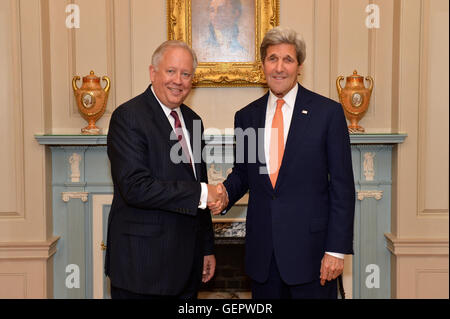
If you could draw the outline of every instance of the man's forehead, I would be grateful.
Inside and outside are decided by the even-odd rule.
[[[178,60],[177,56],[176,58],[175,56],[179,54],[184,55],[187,57],[189,57],[192,62],[193,60],[193,58],[191,54],[186,48],[180,47],[169,47],[171,48],[167,48],[165,52],[163,54],[163,60],[169,60],[174,62]],[[177,51],[176,53],[174,52]]]
[[[297,53],[295,49],[295,46],[291,44],[276,44],[278,45],[273,45],[269,46],[266,50],[266,58],[273,57],[277,57],[281,58],[288,57],[295,59],[297,58]]]
[[[287,54],[291,53],[295,54],[296,52],[295,47],[293,44],[285,43],[280,43],[282,44],[277,44],[268,46],[267,49],[267,53],[274,54]]]
[[[284,52],[277,50],[279,51],[275,51],[269,52],[268,51],[267,56],[295,56],[295,51],[293,52]]]
[[[191,55],[189,51],[185,48],[180,46],[169,46],[171,47],[167,47],[163,54],[163,56],[167,56],[171,55],[175,51],[183,52],[189,55]]]

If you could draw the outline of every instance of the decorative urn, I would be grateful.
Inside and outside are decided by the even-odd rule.
[[[92,135],[96,135],[100,134],[100,129],[95,124],[98,119],[104,114],[106,107],[110,85],[110,80],[106,75],[101,79],[107,83],[104,89],[100,84],[100,77],[95,76],[94,71],[90,71],[90,74],[84,77],[80,88],[77,87],[77,82],[80,78],[80,76],[74,76],[72,82],[72,86],[79,111],[84,119],[88,122],[87,126],[81,129],[81,134]]]
[[[344,76],[339,76],[336,81],[337,90],[338,92],[340,101],[344,110],[345,115],[351,124],[348,127],[350,133],[361,132],[365,131],[363,127],[357,124],[365,114],[368,108],[373,86],[373,81],[372,77],[368,76],[365,79],[370,82],[369,88],[366,88],[364,84],[364,80],[363,76],[357,74],[357,70],[354,70],[353,75],[346,77],[346,84],[344,88],[341,87],[340,83]]]

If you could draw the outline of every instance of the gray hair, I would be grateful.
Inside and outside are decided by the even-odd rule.
[[[302,38],[298,35],[296,31],[290,28],[278,26],[278,27],[273,28],[266,33],[260,47],[261,60],[263,64],[267,54],[267,48],[270,46],[280,44],[290,44],[294,45],[296,53],[297,60],[299,65],[303,63],[306,57],[306,47],[305,43]]]
[[[185,49],[190,53],[193,59],[193,71],[195,72],[196,66],[197,68],[198,62],[197,57],[195,51],[184,42],[183,41],[173,40],[169,40],[164,42],[153,52],[151,64],[157,69],[161,59],[163,55],[167,49],[173,47],[177,47]]]

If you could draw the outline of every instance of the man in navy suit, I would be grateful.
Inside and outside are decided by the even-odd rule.
[[[227,206],[213,203],[209,206],[214,214],[220,213],[224,208],[228,209],[249,190],[249,198],[246,223],[246,272],[252,278],[252,298],[337,298],[336,278],[343,272],[345,254],[352,254],[355,193],[348,129],[341,105],[332,100],[312,92],[297,83],[297,77],[305,57],[305,45],[294,30],[278,27],[267,32],[260,48],[263,69],[270,91],[235,114],[236,153],[233,170],[221,187],[225,186],[229,201]]]
[[[196,298],[201,281],[206,282],[213,276],[216,262],[213,252],[213,235],[211,215],[206,208],[207,202],[216,196],[214,188],[206,184],[207,176],[205,163],[201,159],[203,127],[200,117],[183,103],[190,91],[197,60],[194,51],[181,41],[166,41],[154,52],[150,69],[151,85],[141,94],[118,107],[112,114],[107,140],[107,151],[111,166],[111,171],[114,187],[114,195],[108,221],[107,246],[105,264],[105,274],[111,278],[111,298]]]

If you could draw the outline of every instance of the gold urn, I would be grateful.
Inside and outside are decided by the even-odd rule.
[[[79,112],[86,121],[88,121],[88,125],[80,130],[82,134],[91,135],[96,135],[100,134],[100,129],[95,124],[98,119],[104,114],[106,107],[110,85],[110,80],[107,76],[103,76],[102,80],[107,82],[104,90],[100,84],[100,77],[95,76],[94,71],[90,71],[90,75],[84,76],[81,88],[78,88],[76,83],[80,78],[80,76],[73,76],[72,85]]]
[[[341,87],[340,83],[344,76],[339,76],[336,81],[337,90],[339,95],[339,98],[345,113],[346,118],[350,121],[350,125],[348,127],[350,133],[361,132],[365,131],[363,127],[357,124],[365,114],[368,108],[373,86],[373,81],[372,77],[368,76],[365,79],[370,82],[369,88],[366,88],[364,84],[364,80],[363,76],[357,74],[357,70],[354,70],[353,75],[346,77],[346,84],[344,88]]]

